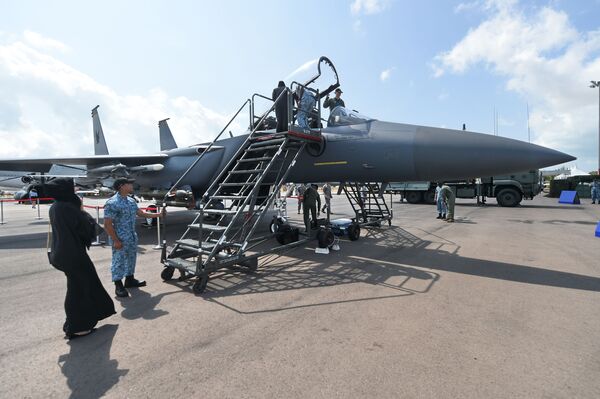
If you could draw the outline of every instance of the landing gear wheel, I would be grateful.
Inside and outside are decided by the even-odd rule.
[[[359,239],[360,237],[360,225],[356,224],[353,224],[348,227],[348,234],[349,238],[351,241],[355,241]]]
[[[171,280],[171,279],[173,276],[175,269],[174,267],[168,266],[166,267],[165,267],[161,273],[161,278],[165,281]]]
[[[193,292],[196,294],[201,294],[205,291],[209,278],[207,275],[201,275],[203,276],[198,276],[198,277],[192,288]]]

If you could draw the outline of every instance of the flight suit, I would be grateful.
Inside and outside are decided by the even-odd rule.
[[[345,103],[344,102],[341,98],[331,98],[327,97],[323,103],[323,107],[325,108],[329,108],[331,113],[331,111],[335,108],[339,106],[345,107]]]
[[[447,212],[447,221],[454,221],[455,196],[455,195],[451,188],[447,185],[443,185],[441,189],[439,194],[442,198],[444,203],[446,204]]]
[[[446,206],[441,195],[440,194],[442,187],[436,187],[435,197],[437,208],[438,214],[438,218],[445,218],[446,216]]]
[[[299,104],[297,116],[297,122],[298,126],[304,129],[309,129],[308,117],[314,107],[316,103],[316,100],[313,94],[309,90],[304,90],[302,97]]]
[[[311,225],[310,226],[309,212],[312,216],[312,220],[316,223],[317,217],[317,209],[321,209],[321,203],[320,196],[318,192],[314,187],[310,186],[306,190],[304,194],[303,204],[304,218],[304,222],[307,233],[308,231],[309,233]],[[318,203],[318,208],[316,207]]]
[[[111,267],[112,281],[117,281],[122,279],[127,276],[133,276],[135,271],[138,239],[135,229],[135,223],[138,207],[134,199],[128,196],[124,197],[117,193],[107,201],[104,207],[104,219],[108,218],[112,219],[114,229],[117,236],[123,245],[121,249],[112,248],[112,262]]]

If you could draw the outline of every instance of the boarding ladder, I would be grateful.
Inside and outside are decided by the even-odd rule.
[[[179,269],[185,277],[196,276],[197,280],[193,286],[194,293],[201,293],[205,290],[210,273],[229,266],[236,265],[242,266],[253,272],[257,267],[259,256],[279,250],[294,244],[283,245],[259,251],[255,249],[258,244],[265,242],[265,237],[257,237],[257,227],[276,199],[290,171],[308,143],[320,143],[322,139],[320,129],[302,129],[290,122],[287,131],[278,133],[258,129],[280,99],[289,101],[291,117],[292,111],[291,91],[286,90],[262,116],[243,144],[207,190],[201,200],[200,208],[193,221],[188,226],[184,233],[169,252],[163,251],[162,262],[166,266],[161,275],[164,280],[171,279],[174,269]],[[315,112],[320,119],[320,105]],[[254,109],[252,100],[251,113]]]
[[[369,182],[365,183],[346,183],[341,186],[352,207],[355,214],[356,222],[360,225],[365,227],[374,226],[380,226],[382,222],[387,221],[390,226],[393,215],[386,202],[381,191],[381,184]]]

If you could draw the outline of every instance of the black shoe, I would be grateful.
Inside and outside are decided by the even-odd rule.
[[[437,219],[441,219],[442,217],[442,215],[440,214],[435,218]]]
[[[117,280],[119,281],[115,281],[115,293],[117,297],[128,297],[129,295],[128,291],[125,288],[121,280]]]
[[[135,279],[133,275],[132,276],[128,276],[126,277],[124,286],[127,288],[133,288],[146,286],[146,281],[142,281]]]

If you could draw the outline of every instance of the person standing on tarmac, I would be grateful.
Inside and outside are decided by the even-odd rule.
[[[455,195],[451,188],[446,184],[442,185],[439,195],[443,198],[442,199],[446,206],[447,211],[447,215],[446,221],[450,223],[454,222]]]
[[[98,322],[116,313],[113,302],[101,283],[94,265],[87,252],[95,236],[95,224],[91,216],[82,210],[82,204],[80,198],[74,193],[74,183],[72,178],[57,178],[44,185],[44,192],[55,200],[49,211],[49,218],[52,232],[49,236],[50,245],[48,258],[52,265],[65,274],[67,281],[67,288],[64,307],[67,318],[62,327],[67,339],[71,339],[90,334]]]
[[[133,185],[134,179],[119,178],[114,181],[113,189],[118,192],[105,203],[104,210],[105,229],[112,241],[112,258],[111,271],[117,297],[129,297],[128,288],[145,286],[146,282],[135,279],[134,275],[135,269],[138,238],[135,229],[136,216],[147,218],[156,218],[165,215],[165,208],[160,214],[145,212],[138,208],[136,201],[129,196],[134,192]],[[121,281],[125,277],[125,284]]]
[[[446,207],[442,197],[440,194],[440,192],[442,188],[442,183],[438,181],[437,186],[435,192],[435,199],[437,206],[438,215],[437,219],[446,219]]]
[[[297,192],[298,206],[298,214],[302,213],[301,212],[303,203],[304,195],[306,191],[306,186],[303,184],[299,184],[296,188]]]
[[[595,204],[597,200],[599,205],[600,203],[600,183],[599,181],[595,179],[592,183],[591,188],[591,194],[592,204]]]
[[[329,182],[328,182],[323,185],[322,189],[324,196],[325,200],[325,204],[322,209],[322,211],[324,214],[326,209],[328,209],[329,213],[331,214],[331,208],[332,190],[331,186]]]
[[[335,91],[335,97],[332,99],[327,95],[323,105],[324,108],[329,108],[330,112],[335,108],[338,106],[346,107],[344,102],[341,98],[342,90],[338,87]]]
[[[304,210],[304,223],[306,228],[305,232],[310,232],[311,228],[311,222],[309,218],[309,212],[312,216],[312,222],[316,224],[317,220],[317,217],[320,213],[321,205],[321,201],[320,196],[317,190],[318,186],[315,184],[311,184],[306,190],[304,194],[303,204]]]
[[[276,101],[275,110],[276,117],[277,123],[276,132],[283,132],[288,130],[288,98],[285,94],[280,98],[278,97],[286,90],[286,86],[283,81],[279,81],[278,86],[273,90],[272,95],[272,100]]]

